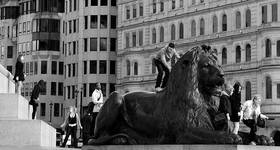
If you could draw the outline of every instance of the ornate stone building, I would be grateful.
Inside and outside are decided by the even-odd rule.
[[[152,62],[152,59],[157,51],[171,41],[175,41],[176,49],[179,53],[184,53],[193,46],[204,44],[210,44],[217,52],[220,63],[224,69],[227,82],[232,83],[239,81],[242,85],[242,101],[249,99],[255,94],[261,94],[263,99],[262,104],[262,111],[270,117],[280,117],[280,35],[280,1],[274,0],[170,0],[118,0],[118,27],[117,90],[123,93],[135,90],[154,90],[156,70]],[[269,125],[279,125],[279,119],[272,122],[268,122]]]

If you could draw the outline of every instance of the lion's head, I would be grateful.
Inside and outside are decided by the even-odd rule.
[[[223,75],[224,75],[223,71],[217,62],[217,58],[215,52],[208,46],[202,45],[204,46],[198,46],[194,47],[189,51],[186,52],[178,61],[172,69],[166,90],[169,94],[177,96],[181,98],[187,97],[193,99],[193,101],[189,101],[189,103],[197,105],[201,103],[200,98],[201,94],[203,97],[208,96],[210,97],[216,91],[217,87],[223,84],[224,80]]]

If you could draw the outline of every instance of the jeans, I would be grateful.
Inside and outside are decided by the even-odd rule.
[[[249,132],[250,139],[249,137],[250,141],[256,141],[256,136],[257,128],[256,121],[253,119],[247,119],[245,120],[244,118],[243,123],[250,128],[250,134]]]
[[[32,119],[35,119],[37,109],[38,105],[39,104],[35,103],[31,106],[33,106]]]
[[[158,75],[156,80],[156,84],[155,88],[159,87],[164,88],[165,88],[169,77],[169,70],[161,61],[157,59],[153,59],[154,62],[156,66],[158,71]],[[162,82],[163,71],[165,74]]]
[[[66,129],[66,135],[64,141],[62,145],[62,147],[65,147],[66,144],[70,134],[72,135],[70,136],[74,139],[73,140],[74,143],[71,144],[75,146],[73,147],[77,147],[77,139],[76,135],[77,131],[77,126],[72,126],[74,127],[68,126]]]

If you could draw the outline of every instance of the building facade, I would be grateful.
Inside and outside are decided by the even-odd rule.
[[[153,0],[149,1],[141,0],[118,0],[118,27],[117,90],[123,93],[135,90],[147,90],[154,91],[156,72],[152,59],[157,51],[171,41],[175,42],[176,50],[180,53],[184,53],[192,47],[203,44],[207,44],[217,51],[219,62],[222,66],[225,72],[226,81],[232,84],[237,81],[242,84],[242,101],[251,99],[254,94],[261,94],[263,99],[262,104],[262,111],[270,117],[280,117],[280,75],[280,35],[280,2],[276,0],[190,0]],[[272,127],[279,127],[279,118],[272,122],[267,123]],[[274,134],[276,130],[270,130],[271,134]]]
[[[40,103],[37,112],[37,118],[51,123],[55,127],[59,129],[70,106],[76,106],[78,110],[79,114],[83,115],[83,109],[91,100],[91,94],[95,87],[95,82],[100,82],[102,87],[103,94],[106,99],[110,92],[115,90],[116,76],[116,39],[117,35],[116,26],[117,12],[116,1],[102,0],[12,0],[2,1],[1,8],[1,15],[0,25],[1,37],[0,41],[1,45],[1,63],[14,75],[16,58],[20,54],[24,55],[24,69],[26,76],[23,87],[22,94],[29,100],[34,85],[42,78],[45,82],[45,87],[40,96]],[[18,11],[18,15],[13,13]],[[15,11],[9,9],[17,9]],[[10,13],[14,15],[6,14]]]

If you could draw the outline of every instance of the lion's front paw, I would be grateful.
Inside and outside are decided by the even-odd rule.
[[[223,137],[224,135],[222,142],[223,140],[222,144],[242,144],[242,139],[239,135],[233,134],[224,134]]]

